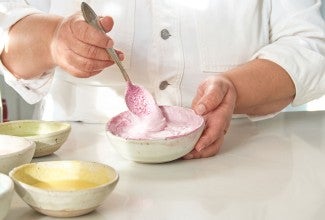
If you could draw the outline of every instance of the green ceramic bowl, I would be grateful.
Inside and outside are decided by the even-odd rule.
[[[45,156],[51,154],[60,148],[65,141],[68,137],[71,130],[71,125],[67,123],[61,122],[50,121],[32,120],[19,120],[15,121],[0,123],[0,134],[24,137],[25,138],[33,141],[36,143],[36,147],[34,157],[38,157]]]

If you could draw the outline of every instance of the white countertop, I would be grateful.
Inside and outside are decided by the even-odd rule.
[[[275,118],[257,122],[252,122],[245,119],[234,119],[225,140],[224,146],[219,154],[211,158],[195,160],[180,160],[163,164],[141,164],[128,161],[120,157],[110,145],[105,135],[105,124],[92,124],[72,123],[72,131],[66,143],[54,155],[32,160],[35,161],[58,160],[84,160],[105,163],[115,168],[121,177],[115,189],[100,207],[93,212],[77,219],[97,220],[116,219],[137,219],[146,220],[159,219],[163,220],[168,219],[203,219],[239,219],[243,220],[266,219],[288,219],[300,220],[325,219],[325,111],[318,112],[301,112],[281,113]],[[12,205],[6,220],[20,220],[55,219],[35,212],[28,206],[15,194]]]

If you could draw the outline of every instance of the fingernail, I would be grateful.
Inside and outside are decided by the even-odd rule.
[[[205,147],[201,145],[201,146],[196,147],[196,150],[199,152],[205,148]]]
[[[198,115],[202,115],[206,112],[206,108],[203,104],[199,104],[195,109],[195,110]]]
[[[185,159],[192,159],[193,158],[193,154],[188,154],[183,157]]]
[[[119,54],[118,56],[121,61],[124,60],[124,54]]]

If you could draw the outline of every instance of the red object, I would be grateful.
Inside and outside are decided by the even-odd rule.
[[[7,122],[8,120],[8,111],[7,104],[5,99],[2,99],[3,113],[3,122]]]

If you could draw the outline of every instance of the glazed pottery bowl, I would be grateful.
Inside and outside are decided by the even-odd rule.
[[[28,163],[32,160],[35,150],[35,144],[33,141],[20,137],[13,136],[0,134],[0,172],[6,174],[15,167]]]
[[[53,153],[61,147],[68,137],[71,130],[71,125],[67,123],[61,122],[52,121],[32,120],[18,120],[16,121],[11,121],[0,124],[0,134],[4,134],[16,136],[24,137],[35,142],[36,146],[34,157],[39,157],[48,155]]]
[[[118,173],[111,167],[107,165],[95,162],[79,161],[52,161],[48,162],[40,162],[23,165],[12,170],[9,174],[15,183],[15,189],[19,196],[30,206],[37,211],[48,216],[59,217],[72,217],[86,214],[94,210],[104,202],[105,198],[114,190],[119,178]]]
[[[132,121],[132,115],[129,111],[123,112],[113,118],[107,123],[106,132],[108,139],[111,144],[121,156],[129,160],[142,163],[161,163],[173,161],[189,153],[194,147],[202,133],[204,128],[204,121],[203,117],[196,114],[193,110],[186,108],[175,106],[160,106],[161,109],[167,121],[170,123],[178,126],[179,133],[175,133],[171,134],[168,132],[163,131],[156,136],[149,138],[140,138],[136,139],[120,135],[121,131]]]
[[[0,219],[5,219],[10,209],[12,199],[14,191],[14,186],[13,182],[10,177],[2,173],[0,173]]]

